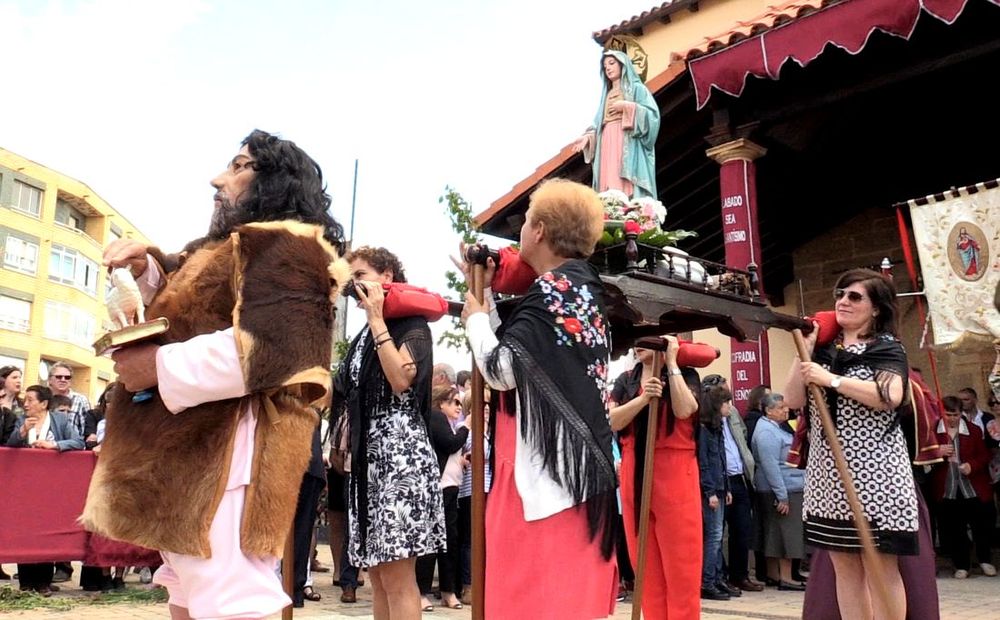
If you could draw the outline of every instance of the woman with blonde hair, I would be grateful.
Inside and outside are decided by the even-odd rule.
[[[492,299],[484,304],[467,294],[463,316],[474,357],[487,382],[496,392],[493,483],[486,513],[486,618],[604,618],[613,612],[617,590],[617,572],[613,558],[617,509],[617,479],[611,451],[612,439],[604,398],[607,379],[608,334],[602,297],[602,283],[595,269],[587,261],[603,229],[603,208],[594,190],[577,183],[559,179],[545,182],[532,194],[521,234],[521,258],[539,275],[502,325],[491,322]],[[488,265],[486,279],[489,286],[496,265]],[[572,587],[567,587],[566,575],[573,575]]]

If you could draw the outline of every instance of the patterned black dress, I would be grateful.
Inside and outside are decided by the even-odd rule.
[[[349,507],[350,543],[349,552],[351,563],[359,567],[369,567],[392,561],[434,553],[446,547],[446,535],[438,464],[412,389],[393,396],[391,405],[383,411],[369,411],[370,424],[367,435],[368,483],[368,526],[363,546],[356,512]],[[359,380],[365,342],[370,336],[367,325],[349,362],[351,380],[356,387]]]
[[[837,395],[835,427],[865,515],[869,522],[876,545],[880,552],[902,555],[917,555],[918,506],[906,442],[894,409],[875,410],[842,395]],[[845,491],[839,477],[830,446],[824,435],[815,403],[809,398],[809,455],[807,463],[803,510],[806,540],[810,544],[833,551],[860,552],[861,546]],[[842,370],[842,376],[868,381],[876,380],[876,371],[865,365],[855,365]],[[845,351],[863,355],[868,343],[858,343],[845,347]],[[892,339],[886,335],[881,339]]]

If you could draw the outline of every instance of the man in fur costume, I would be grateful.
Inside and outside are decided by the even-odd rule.
[[[310,456],[310,443],[318,415],[307,406],[328,392],[335,295],[348,274],[346,264],[338,258],[343,230],[327,212],[330,204],[318,165],[293,143],[256,130],[242,142],[242,148],[212,184],[216,188],[214,212],[208,236],[189,243],[181,254],[168,256],[130,240],[117,240],[106,249],[104,263],[111,267],[130,266],[148,305],[147,318],[168,317],[171,328],[154,342],[128,346],[114,352],[115,370],[125,389],[115,390],[107,412],[107,432],[82,519],[87,528],[109,537],[160,550],[164,560],[153,581],[167,587],[172,618],[256,618],[275,613],[290,603],[274,571],[291,527],[299,486]],[[134,392],[155,389],[152,400],[132,402]]]

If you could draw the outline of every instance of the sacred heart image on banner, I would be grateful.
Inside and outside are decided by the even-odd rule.
[[[992,181],[908,201],[924,284],[933,327],[935,345],[950,345],[969,334],[995,339],[1000,337],[1000,316],[993,303],[995,292],[1000,281],[1000,260],[997,253],[1000,246],[1000,181]]]
[[[971,222],[961,221],[953,226],[948,238],[948,257],[953,270],[960,278],[970,281],[980,280],[986,273],[990,257],[990,250],[989,243],[981,229]]]

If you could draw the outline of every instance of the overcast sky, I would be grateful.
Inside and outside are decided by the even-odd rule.
[[[176,0],[0,1],[0,15],[7,79],[0,107],[0,146],[86,183],[155,242],[170,251],[205,233],[212,205],[209,180],[224,167],[251,129],[260,128],[294,140],[321,164],[334,200],[333,215],[349,229],[354,159],[360,160],[354,242],[388,247],[402,258],[411,282],[444,293],[448,251],[458,244],[438,199],[447,184],[459,190],[479,212],[579,135],[592,120],[599,95],[600,49],[590,35],[660,3],[652,0],[295,1]],[[439,350],[437,358],[468,368],[467,357]],[[347,329],[356,333],[363,318],[354,310]]]

